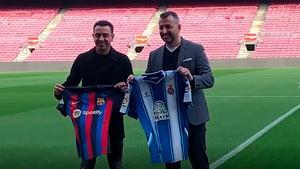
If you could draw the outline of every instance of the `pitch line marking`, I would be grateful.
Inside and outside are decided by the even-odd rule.
[[[297,88],[300,88],[300,81],[296,83],[298,84]]]
[[[212,163],[211,162],[210,168],[213,169],[217,168],[218,167],[231,158],[237,154],[248,146],[260,137],[271,129],[285,119],[291,115],[295,112],[300,108],[300,104],[299,104],[284,114],[268,125],[254,135],[238,146],[230,152]]]

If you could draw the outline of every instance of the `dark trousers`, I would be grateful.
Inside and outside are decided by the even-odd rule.
[[[122,169],[123,167],[122,161],[123,147],[123,138],[121,139],[115,139],[110,141],[110,153],[107,154],[107,159],[110,169]],[[94,169],[96,161],[96,158],[89,160],[82,160],[81,164],[81,168],[79,169]]]
[[[202,123],[204,124],[197,125],[189,124],[189,159],[191,163],[193,169],[209,169],[209,165],[208,158],[206,152],[206,123]],[[165,163],[165,165],[166,169],[181,169],[181,162],[179,161],[180,162],[170,163]]]

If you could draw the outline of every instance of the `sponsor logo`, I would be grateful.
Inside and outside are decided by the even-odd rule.
[[[73,117],[76,118],[80,117],[80,115],[86,115],[84,116],[91,115],[101,115],[103,112],[99,110],[86,111],[82,111],[79,109],[75,109],[73,112]]]
[[[71,105],[76,105],[81,101],[73,101],[72,100]]]
[[[156,121],[165,120],[169,119],[169,113],[165,106],[164,102],[162,101],[156,101],[155,103],[154,101],[154,106],[153,110],[154,114],[154,120]]]
[[[101,115],[103,112],[99,110],[95,110],[91,111],[83,111],[83,113],[81,114],[86,115]]]

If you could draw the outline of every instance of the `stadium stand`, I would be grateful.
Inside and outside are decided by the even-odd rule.
[[[25,60],[28,61],[70,61],[75,59],[78,54],[88,50],[94,46],[92,35],[93,26],[96,21],[103,19],[108,20],[114,24],[115,28],[115,38],[112,46],[123,53],[127,53],[128,49],[127,44],[133,39],[136,34],[140,34],[146,27],[156,9],[156,5],[151,7],[122,8],[70,8],[63,17],[63,20],[57,27],[48,37],[38,50],[34,51],[30,57]]]
[[[63,16],[62,20],[42,42],[38,42],[38,46],[29,56],[25,61],[27,62],[38,61],[73,61],[78,54],[87,50],[94,46],[91,34],[93,24],[100,19],[106,19],[112,22],[115,26],[115,38],[113,45],[116,49],[126,54],[131,43],[137,35],[141,35],[158,8],[159,3],[151,1],[150,5],[140,5],[133,3],[127,6],[122,6],[114,5],[114,1],[87,7],[72,5],[62,5],[66,11]],[[248,32],[254,19],[259,3],[255,0],[241,3],[240,1],[225,2],[221,0],[212,2],[201,2],[183,3],[175,0],[168,6],[167,10],[172,10],[178,13],[181,19],[182,27],[182,37],[204,45],[209,59],[217,60],[236,59],[241,45],[241,41]],[[267,12],[264,25],[258,34],[256,48],[249,56],[253,58],[295,58],[300,57],[300,50],[299,46],[300,42],[300,5],[298,0],[274,0],[270,5]],[[16,7],[8,7],[2,6],[0,13],[0,62],[12,62],[24,47],[31,45],[32,39],[36,39],[41,33],[47,25],[60,11],[57,3],[62,3],[58,0],[56,0],[54,7]],[[142,51],[135,60],[147,60],[150,51],[163,44],[156,27],[154,31],[147,41],[146,45]],[[80,1],[75,2],[79,4],[84,4]],[[42,4],[47,1],[38,1]],[[120,4],[117,0],[115,4]]]
[[[294,4],[282,5],[274,4],[269,6],[269,9],[266,18],[266,22],[262,30],[262,34],[261,38],[260,43],[257,44],[256,50],[253,56],[255,58],[279,58],[300,57],[300,24],[300,5]]]
[[[53,8],[47,9],[49,8],[35,8],[15,9],[5,8],[0,10],[0,47],[1,51],[0,58],[0,62],[11,62],[17,55],[20,51],[26,44],[29,37],[37,37],[45,26],[51,19],[56,13],[57,9]]]
[[[204,45],[209,59],[231,59],[236,58],[240,45],[239,41],[243,38],[244,35],[248,30],[254,17],[257,6],[255,5],[250,5],[246,6],[225,6],[221,7],[205,6],[182,7],[176,6],[172,6],[167,9],[177,12],[181,20],[182,27],[181,34],[185,38]],[[142,60],[147,58],[149,51],[153,50],[158,46],[162,44],[161,40],[157,29],[149,40],[149,46],[145,46],[145,48],[140,55],[138,59]]]

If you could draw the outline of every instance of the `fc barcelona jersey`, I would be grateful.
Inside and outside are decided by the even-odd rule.
[[[91,159],[104,154],[107,154],[109,150],[109,127],[111,115],[114,103],[114,97],[116,92],[114,88],[110,87],[103,87],[96,86],[92,87],[77,88],[73,87],[65,88],[63,92],[63,105],[60,104],[58,107],[64,116],[69,116],[73,124],[74,129],[76,138],[76,143],[78,155],[81,158],[86,160]]]
[[[188,127],[187,114],[188,108],[191,102],[191,90],[189,81],[182,76],[176,71],[160,71],[158,72],[145,74],[134,79],[130,86],[130,91],[126,94],[121,108],[121,112],[126,113],[131,117],[138,118],[141,124],[147,138],[147,142],[151,157],[151,162],[155,163],[166,162],[174,162],[187,159],[188,157]]]

